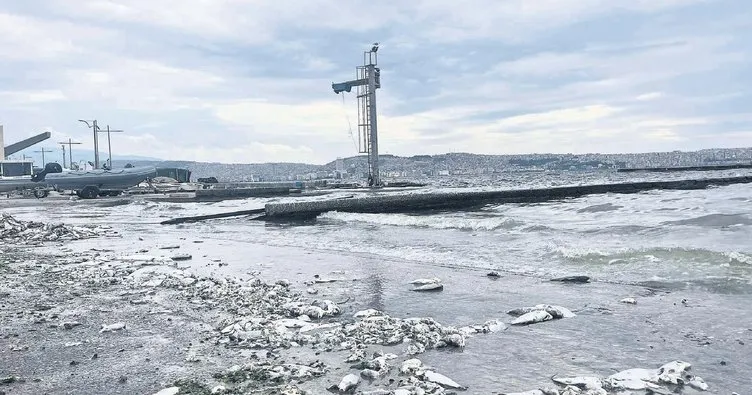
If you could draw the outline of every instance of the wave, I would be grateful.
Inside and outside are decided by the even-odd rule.
[[[683,225],[707,227],[725,227],[737,225],[752,225],[752,220],[747,215],[741,214],[710,214],[692,218],[675,221],[664,222],[663,225]]]
[[[341,221],[346,222],[358,222],[377,225],[395,226],[416,227],[439,229],[453,229],[469,231],[476,231],[480,230],[491,231],[501,229],[511,229],[521,227],[525,223],[504,217],[455,217],[436,215],[427,215],[385,214],[372,214],[337,212],[322,213],[318,218],[320,219]]]
[[[725,251],[721,252],[703,249],[683,248],[650,248],[638,249],[620,248],[608,251],[595,248],[563,247],[555,247],[554,252],[565,259],[579,261],[592,261],[596,263],[612,264],[638,260],[650,263],[656,263],[674,260],[683,261],[693,261],[714,264],[718,266],[752,265],[752,254],[736,251]]]

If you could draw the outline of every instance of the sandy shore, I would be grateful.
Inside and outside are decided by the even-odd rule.
[[[654,289],[613,283],[561,284],[538,278],[507,275],[490,279],[484,271],[432,266],[419,263],[236,242],[205,237],[187,227],[167,232],[140,233],[126,232],[106,237],[31,246],[3,243],[0,263],[0,394],[151,394],[176,385],[185,393],[297,393],[323,394],[349,373],[359,374],[352,366],[384,353],[397,356],[388,362],[392,369],[375,380],[360,380],[359,391],[424,385],[430,393],[452,393],[454,389],[437,386],[424,378],[397,373],[403,361],[416,357],[433,370],[449,377],[474,394],[517,392],[552,386],[551,375],[603,377],[628,368],[656,368],[674,359],[693,363],[692,372],[706,379],[712,393],[742,392],[750,386],[752,323],[734,321],[734,310],[746,308],[748,295],[724,295],[709,302],[691,290]],[[430,316],[443,336],[464,326],[498,320],[508,324],[514,319],[506,311],[542,303],[563,305],[576,313],[576,317],[466,336],[464,348],[430,343],[435,329],[411,337],[412,343],[391,345],[338,343],[367,339],[364,328],[331,332],[360,322],[352,314],[373,308],[398,320]],[[300,323],[289,323],[289,330],[271,334],[262,341],[249,341],[257,329],[227,329],[236,323],[246,326],[252,316],[275,322],[296,317],[284,303],[324,307],[323,300],[333,301],[339,310],[311,320],[314,325],[334,325],[313,329],[314,341],[298,333]],[[445,289],[431,293],[411,292],[410,279],[440,277]],[[408,345],[422,340],[427,351],[411,355]],[[102,332],[102,325],[125,323],[124,329]],[[168,258],[177,254],[189,254],[193,259],[175,262]],[[637,305],[619,303],[624,297],[635,297]],[[288,374],[277,380],[269,371]]]

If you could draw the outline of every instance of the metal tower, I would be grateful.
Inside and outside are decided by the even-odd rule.
[[[364,59],[363,66],[356,67],[356,79],[332,84],[333,93],[351,92],[352,88],[356,87],[358,110],[358,152],[368,154],[368,160],[369,186],[374,187],[381,186],[380,174],[378,164],[378,145],[377,122],[376,89],[380,89],[380,70],[377,66],[377,59],[378,43],[374,43],[370,51],[364,52]]]

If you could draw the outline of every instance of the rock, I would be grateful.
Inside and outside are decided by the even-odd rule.
[[[370,369],[365,369],[360,372],[361,377],[362,377],[369,380],[373,380],[379,377],[380,373],[378,371]]]
[[[76,321],[72,321],[70,322],[64,322],[60,324],[60,328],[61,327],[64,329],[69,330],[73,328],[81,325],[81,323]]]
[[[422,292],[439,291],[443,290],[443,285],[440,283],[428,283],[428,284],[417,286],[416,287],[411,290],[413,291]]]
[[[619,300],[621,303],[630,304],[635,304],[637,303],[635,299],[630,297]]]
[[[501,277],[499,273],[495,271],[491,271],[485,276],[493,278],[497,278]]]
[[[104,324],[103,323],[99,332],[101,333],[117,331],[122,330],[126,328],[126,324],[123,322],[117,322],[117,323],[106,325]]]
[[[359,377],[354,374],[349,374],[345,376],[340,382],[337,387],[340,392],[347,392],[352,390],[358,385],[360,380]]]
[[[0,240],[17,244],[33,244],[48,241],[64,241],[77,240],[99,236],[99,229],[92,227],[68,226],[61,224],[47,224],[39,222],[18,220],[6,213],[2,213],[0,217]]]
[[[355,318],[364,318],[381,315],[383,314],[379,311],[374,309],[368,309],[356,312],[353,316]]]
[[[591,390],[601,389],[603,385],[600,378],[588,376],[584,377],[578,377],[560,378],[555,376],[551,378],[556,384],[567,386],[573,386],[580,389]]]
[[[180,392],[180,387],[170,387],[161,390],[154,394],[152,395],[176,395]]]
[[[568,276],[557,278],[551,279],[550,281],[558,282],[571,283],[586,283],[590,282],[590,278],[588,276],[580,275],[577,275],[573,276]]]
[[[415,373],[417,370],[421,368],[422,364],[422,362],[418,359],[412,358],[414,359],[409,359],[403,362],[400,368],[400,373],[408,375],[411,374]]]
[[[693,376],[689,381],[688,384],[690,387],[700,391],[707,391],[709,387],[708,386],[702,378],[697,376]]]
[[[511,325],[527,325],[552,320],[553,316],[547,312],[543,310],[536,310],[528,313],[524,314],[512,321]]]
[[[183,253],[181,254],[176,254],[171,256],[171,259],[174,261],[181,261],[190,260],[192,259],[192,255],[191,254]]]
[[[430,370],[426,370],[423,375],[426,380],[440,385],[445,388],[465,390],[466,387],[460,385],[453,380],[439,373]]]
[[[411,281],[410,284],[415,285],[423,285],[440,283],[441,281],[442,280],[437,277],[432,277],[434,278],[422,278]]]

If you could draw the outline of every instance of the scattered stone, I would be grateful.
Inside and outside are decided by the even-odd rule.
[[[180,387],[173,386],[173,387],[166,388],[161,390],[154,394],[152,395],[177,395],[180,391]]]
[[[71,321],[69,322],[64,322],[60,324],[60,328],[61,327],[66,330],[69,330],[75,327],[82,325],[80,322],[75,321]]]
[[[360,380],[358,376],[354,374],[349,374],[344,376],[338,385],[337,388],[339,391],[345,393],[352,390],[358,385]]]
[[[568,309],[561,306],[540,304],[530,307],[525,307],[511,310],[507,312],[510,315],[519,317],[512,322],[512,325],[527,325],[546,321],[554,319],[569,318],[575,317],[576,315]]]
[[[542,322],[546,321],[553,320],[553,316],[544,310],[536,310],[524,314],[518,317],[512,321],[511,325],[528,325]]]
[[[118,322],[116,323],[107,325],[103,324],[102,325],[100,331],[99,330],[100,333],[111,332],[122,330],[126,328],[126,324],[123,322]]]
[[[32,221],[21,221],[6,213],[2,213],[0,217],[0,240],[10,243],[19,244],[30,244],[48,241],[66,241],[77,240],[99,236],[97,229],[93,227],[71,226],[60,224],[49,224]]]
[[[174,261],[181,261],[190,260],[192,259],[192,255],[191,254],[183,253],[181,254],[176,254],[170,257]]]
[[[437,277],[432,277],[434,278],[422,278],[411,281],[410,284],[415,285],[424,285],[440,283],[441,281],[442,280]]]
[[[633,304],[633,305],[637,303],[635,299],[631,297],[630,297],[619,300],[622,303],[629,304]]]
[[[557,278],[551,279],[550,281],[558,282],[571,283],[580,283],[578,284],[586,283],[590,282],[590,278],[587,276],[580,275],[577,275],[573,276],[568,276]]]
[[[646,391],[647,393],[664,394],[679,392],[684,385],[703,391],[707,390],[708,386],[700,377],[689,374],[690,364],[680,361],[672,361],[656,369],[630,369],[616,373],[604,379],[590,376],[580,377],[551,377],[555,384],[565,387],[562,392],[550,392],[561,395],[605,395],[609,393],[630,393],[624,391]],[[541,389],[517,394],[515,395],[549,395]]]
[[[445,388],[465,390],[468,388],[460,385],[453,380],[439,373],[430,370],[426,370],[423,374],[423,376],[426,380],[440,385]]]
[[[424,292],[439,291],[443,290],[443,284],[439,283],[429,283],[423,285],[417,286],[411,290],[413,291],[420,292]]]
[[[491,271],[485,276],[493,278],[498,278],[502,276],[496,271]]]
[[[15,382],[20,381],[18,377],[14,376],[7,376],[3,377],[0,377],[0,384],[11,384]]]
[[[356,312],[353,316],[355,318],[365,318],[374,316],[383,315],[383,313],[377,310],[373,309],[368,309]]]

